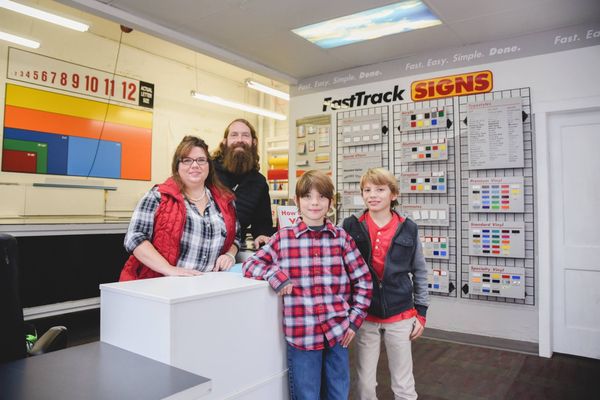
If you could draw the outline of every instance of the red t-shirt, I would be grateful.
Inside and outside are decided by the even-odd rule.
[[[372,245],[372,255],[371,264],[379,280],[383,280],[385,260],[387,254],[392,240],[399,226],[405,220],[395,212],[391,212],[392,218],[386,225],[379,227],[367,211],[364,216]],[[412,308],[401,313],[388,318],[381,318],[368,314],[365,320],[376,323],[389,323],[396,322],[414,317],[418,318],[423,326],[425,326],[425,318],[418,315],[416,309]]]

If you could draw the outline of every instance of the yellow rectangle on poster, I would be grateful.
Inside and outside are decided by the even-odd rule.
[[[20,86],[8,84],[6,88],[6,104],[14,106],[59,114],[72,116],[127,125],[148,129],[152,129],[152,113],[99,101],[90,100],[73,96]]]

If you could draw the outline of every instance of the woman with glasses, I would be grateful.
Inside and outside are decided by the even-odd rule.
[[[206,143],[202,139],[192,136],[186,136],[178,146],[172,159],[172,176],[163,183],[154,187],[142,198],[134,211],[124,243],[127,250],[131,254],[120,275],[120,281],[167,276],[193,276],[209,271],[222,271],[230,269],[234,264],[240,241],[240,231],[236,216],[233,193],[222,184],[216,176]]]

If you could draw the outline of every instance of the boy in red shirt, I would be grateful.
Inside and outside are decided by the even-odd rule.
[[[397,180],[389,171],[381,168],[370,169],[361,177],[360,188],[367,209],[360,217],[352,216],[344,220],[343,227],[354,239],[361,253],[369,265],[373,281],[373,296],[366,320],[357,336],[357,384],[358,400],[376,400],[376,375],[382,337],[385,342],[391,376],[392,389],[395,399],[417,399],[412,368],[411,340],[417,339],[423,332],[428,301],[427,269],[418,234],[417,225],[409,219],[402,218],[393,208],[397,203],[399,192]]]

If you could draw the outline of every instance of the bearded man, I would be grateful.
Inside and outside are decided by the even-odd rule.
[[[227,126],[224,134],[224,138],[213,155],[215,170],[221,181],[235,193],[237,214],[242,230],[242,238],[245,238],[248,231],[252,234],[256,248],[268,242],[269,238],[274,232],[271,213],[271,203],[268,185],[264,176],[259,173],[259,157],[257,149],[257,138],[255,128],[246,119],[236,119]]]

